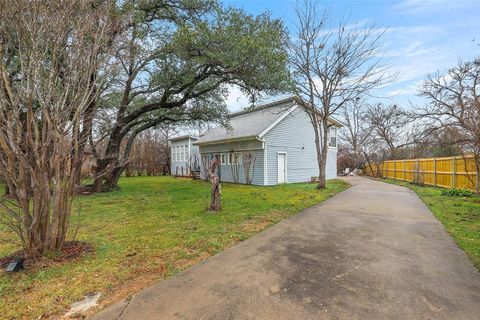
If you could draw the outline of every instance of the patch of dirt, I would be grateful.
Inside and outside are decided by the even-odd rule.
[[[168,277],[168,268],[166,262],[153,267],[149,267],[148,270],[142,268],[140,262],[136,264],[139,266],[135,271],[132,271],[130,279],[124,279],[119,283],[113,284],[111,288],[104,293],[103,297],[97,306],[88,311],[88,315],[90,316],[116,303],[125,299],[129,299],[131,296],[152,285]],[[199,255],[190,259],[185,259],[175,260],[173,267],[181,271],[193,265],[210,257],[213,254],[206,252],[201,252]],[[163,261],[167,260],[167,258],[161,258]],[[189,250],[186,247],[185,250]]]
[[[281,211],[272,211],[271,214],[258,217],[253,217],[248,219],[240,226],[242,231],[249,233],[253,232],[257,233],[264,230],[274,223],[280,220],[288,217],[288,213]]]
[[[24,258],[24,266],[25,268],[37,266],[44,266],[49,264],[53,262],[62,264],[70,261],[75,260],[89,253],[93,252],[93,247],[89,244],[84,242],[76,241],[69,241],[65,243],[64,247],[60,253],[56,253],[53,257],[49,258],[45,257],[38,257],[36,258],[25,254],[23,250],[20,250],[10,255],[4,257],[0,257],[0,268],[5,268],[8,264],[16,259]]]

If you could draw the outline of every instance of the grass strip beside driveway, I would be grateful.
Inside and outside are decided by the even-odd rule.
[[[197,181],[167,177],[133,177],[121,179],[119,191],[77,197],[75,201],[76,207],[81,206],[81,225],[77,239],[93,245],[93,252],[74,261],[59,263],[47,261],[18,273],[9,275],[0,271],[0,319],[21,319],[52,318],[65,313],[71,303],[81,300],[88,293],[101,292],[101,306],[105,306],[124,298],[159,280],[166,278],[259,232],[270,226],[330,197],[348,188],[348,184],[340,180],[328,181],[326,190],[317,190],[316,185],[307,183],[262,187],[233,184],[222,184],[223,211],[218,214],[205,211],[209,200],[210,184],[204,181]],[[14,236],[4,229],[0,229],[0,257],[14,252],[20,248],[8,242]]]
[[[384,181],[409,188],[415,192],[431,210],[437,219],[441,222],[460,248],[468,255],[474,265],[480,270],[480,196],[476,195],[472,195],[467,197],[449,196],[442,193],[442,188],[415,185],[411,183],[389,179],[383,180]]]

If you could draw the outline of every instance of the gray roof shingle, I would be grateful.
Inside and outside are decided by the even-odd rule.
[[[231,128],[228,129],[222,126],[210,129],[199,138],[194,144],[203,144],[223,141],[226,140],[242,139],[252,137],[256,137],[266,129],[280,117],[295,103],[295,99],[293,97],[277,101],[258,107],[252,111],[245,111],[234,113],[230,116],[229,123]]]

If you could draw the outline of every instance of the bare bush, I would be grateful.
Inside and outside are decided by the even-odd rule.
[[[244,171],[245,181],[246,184],[252,184],[254,175],[254,172],[256,159],[255,155],[249,152],[246,152],[242,153],[242,162]]]
[[[149,176],[169,174],[171,158],[170,146],[168,142],[168,132],[161,130],[148,130],[139,134],[139,135],[133,144],[131,153],[125,171],[126,176],[139,175],[145,175]]]
[[[12,203],[2,203],[0,213],[2,220],[11,222],[7,225],[17,233],[26,252],[34,256],[61,249],[64,245],[71,220],[73,195],[80,172],[85,140],[84,130],[89,127],[98,89],[102,84],[100,69],[105,62],[103,52],[106,45],[113,33],[109,2],[65,0],[60,3],[22,0],[2,1],[0,10],[0,173],[10,193]]]

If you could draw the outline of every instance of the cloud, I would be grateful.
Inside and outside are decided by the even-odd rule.
[[[423,84],[423,79],[419,79],[413,82],[409,82],[403,87],[398,88],[387,92],[387,94],[393,98],[400,95],[407,95],[411,96],[419,94],[419,90]]]
[[[467,1],[429,0],[406,0],[392,7],[393,10],[397,12],[403,12],[409,14],[430,14],[435,11],[447,11],[465,7]]]
[[[230,112],[234,112],[241,111],[242,109],[251,105],[249,98],[249,96],[242,92],[238,86],[231,85],[228,88],[229,93],[225,102]],[[261,105],[264,104],[285,98],[291,96],[291,94],[286,93],[282,94],[265,96],[257,97],[260,99],[254,103],[257,105]]]
[[[245,107],[249,105],[249,101],[248,96],[244,94],[238,86],[233,85],[228,87],[229,94],[225,102],[229,110],[232,112],[238,111]]]

